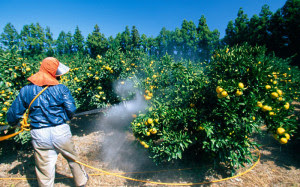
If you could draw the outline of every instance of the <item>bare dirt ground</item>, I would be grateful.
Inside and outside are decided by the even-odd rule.
[[[217,167],[209,160],[200,156],[198,158],[188,159],[158,166],[153,163],[148,157],[147,153],[134,139],[129,132],[120,134],[113,133],[115,129],[105,130],[99,127],[98,121],[96,116],[87,116],[75,119],[70,123],[76,148],[79,154],[79,161],[87,164],[96,168],[115,173],[122,173],[126,172],[125,176],[141,180],[169,183],[195,183],[208,182],[232,176],[225,168]],[[195,186],[300,186],[300,151],[299,147],[300,143],[299,139],[292,140],[286,145],[281,145],[277,142],[269,135],[259,135],[257,139],[259,143],[263,145],[260,149],[261,159],[259,163],[249,172],[239,177],[216,183],[200,184]],[[0,157],[1,162],[0,167],[0,178],[12,178],[6,180],[0,179],[0,186],[18,186],[22,187],[31,186],[36,187],[37,183],[35,179],[34,162],[33,153],[30,147],[20,151],[13,150],[9,148],[10,142],[6,140],[7,148]],[[104,174],[100,172],[86,167],[86,171],[90,174],[90,179],[87,186],[164,186],[160,184],[144,183]],[[62,187],[74,186],[70,171],[66,160],[59,154],[56,166],[56,175],[55,186]],[[239,172],[245,171],[252,166],[249,165],[244,168],[240,169]],[[129,173],[131,172],[142,172],[140,173]],[[106,141],[111,139],[116,141]]]

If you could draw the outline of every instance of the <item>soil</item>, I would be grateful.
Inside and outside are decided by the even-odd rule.
[[[200,155],[195,158],[190,158],[166,164],[159,165],[155,165],[148,157],[147,151],[138,143],[126,128],[131,119],[123,120],[121,126],[119,121],[111,122],[100,120],[103,116],[95,115],[91,115],[73,119],[70,124],[74,142],[78,155],[78,160],[93,167],[114,173],[126,173],[124,176],[142,180],[169,183],[197,183],[213,181],[226,178],[231,176],[230,172],[226,169],[216,165],[212,162]],[[262,146],[260,148],[261,159],[255,167],[247,173],[239,177],[220,182],[205,184],[199,184],[195,186],[300,186],[300,151],[299,147],[300,143],[300,139],[292,139],[287,145],[280,145],[272,136],[265,134],[253,136]],[[4,153],[0,158],[1,162],[0,167],[0,178],[11,178],[9,179],[0,179],[0,186],[18,186],[22,187],[31,186],[38,186],[35,177],[33,152],[30,144],[17,151],[10,147],[11,141],[5,141],[7,149],[2,151]],[[85,167],[86,170],[90,176],[87,186],[162,186],[164,185],[133,181],[105,174],[95,170]],[[55,186],[64,187],[75,186],[72,177],[67,161],[59,154],[56,166],[56,173]],[[242,173],[251,167],[251,164],[239,169],[237,173]],[[122,131],[126,133],[117,133]]]

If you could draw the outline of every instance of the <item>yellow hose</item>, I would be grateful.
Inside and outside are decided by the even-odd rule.
[[[169,183],[150,181],[136,179],[129,177],[124,176],[117,173],[113,173],[85,164],[79,161],[75,161],[75,162],[84,166],[91,169],[102,172],[104,174],[115,176],[121,178],[138,182],[148,183],[164,185],[182,185],[180,186],[195,185],[205,184],[221,182],[227,180],[239,177],[247,173],[253,169],[259,162],[261,157],[260,151],[256,148],[256,150],[258,153],[258,158],[256,162],[250,168],[243,172],[234,176],[222,179],[212,181],[195,183]],[[0,180],[34,180],[37,178],[0,178]],[[57,179],[72,178],[70,177],[62,177],[60,178],[55,178]],[[130,172],[133,173],[149,173],[147,172]],[[159,172],[164,171],[166,170],[162,170],[158,171],[149,171],[152,172]],[[97,174],[93,174],[89,176],[96,175]],[[177,169],[180,170],[186,170],[184,169]],[[121,174],[125,174],[127,173],[123,173]],[[190,169],[192,168],[187,168]]]

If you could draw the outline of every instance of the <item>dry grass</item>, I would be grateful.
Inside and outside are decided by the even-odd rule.
[[[106,139],[113,136],[114,133],[99,129],[99,125],[95,117],[88,116],[80,119],[76,119],[72,121],[72,127],[73,137],[79,156],[80,161],[97,168],[116,173],[134,171],[154,171],[167,170],[169,171],[141,173],[129,173],[124,176],[126,176],[142,180],[173,183],[193,183],[206,182],[228,177],[230,176],[229,172],[221,168],[214,168],[214,165],[201,156],[198,158],[199,162],[195,159],[191,160],[186,160],[169,164],[157,166],[147,157],[147,152],[139,146],[127,146],[134,144],[135,140],[129,133],[120,134],[125,137],[118,137],[120,146],[117,154],[108,159],[103,146]],[[294,140],[286,145],[279,145],[271,136],[267,135],[263,137],[259,136],[258,142],[265,146],[260,149],[261,153],[261,159],[258,165],[248,173],[240,177],[217,183],[204,184],[199,186],[299,186],[300,183],[299,140]],[[3,156],[0,157],[1,162],[0,167],[0,177],[15,178],[22,177],[28,180],[0,180],[0,186],[37,186],[37,181],[29,179],[35,177],[34,166],[34,160],[31,149],[16,152],[8,148]],[[156,184],[137,182],[109,175],[102,174],[92,169],[86,168],[87,172],[91,175],[87,186],[162,186]],[[60,154],[56,166],[56,176],[55,185],[59,187],[74,186],[71,174],[66,161]],[[239,170],[241,173],[251,166],[247,166]],[[186,170],[176,170],[181,168]]]

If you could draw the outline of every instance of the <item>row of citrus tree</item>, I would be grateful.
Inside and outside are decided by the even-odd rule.
[[[152,158],[157,162],[170,161],[174,159],[181,159],[188,151],[196,155],[200,152],[205,152],[219,162],[223,162],[232,168],[253,161],[251,152],[256,143],[251,137],[255,133],[261,131],[261,126],[265,125],[270,133],[282,144],[287,143],[296,132],[297,126],[296,118],[293,114],[293,107],[292,102],[299,99],[299,69],[289,66],[288,61],[271,56],[266,56],[264,48],[245,45],[216,50],[209,63],[185,61],[176,62],[168,55],[158,60],[150,57],[140,52],[132,52],[125,54],[119,51],[109,51],[103,56],[98,55],[95,59],[87,57],[62,57],[58,59],[71,67],[70,72],[62,77],[62,83],[69,87],[75,100],[79,111],[83,111],[98,108],[107,107],[128,98],[122,98],[115,93],[113,87],[115,81],[119,82],[121,86],[126,86],[128,79],[139,80],[134,82],[134,87],[138,88],[149,106],[147,110],[133,115],[134,119],[131,124],[131,128],[139,144],[148,150]],[[0,125],[6,125],[5,118],[7,110],[18,93],[21,87],[28,83],[25,79],[38,70],[40,62],[20,58],[14,53],[2,52],[0,56],[1,66],[0,70],[1,76],[0,89],[1,93],[0,114]],[[30,139],[29,133],[24,133],[15,138],[18,142],[25,143]]]

